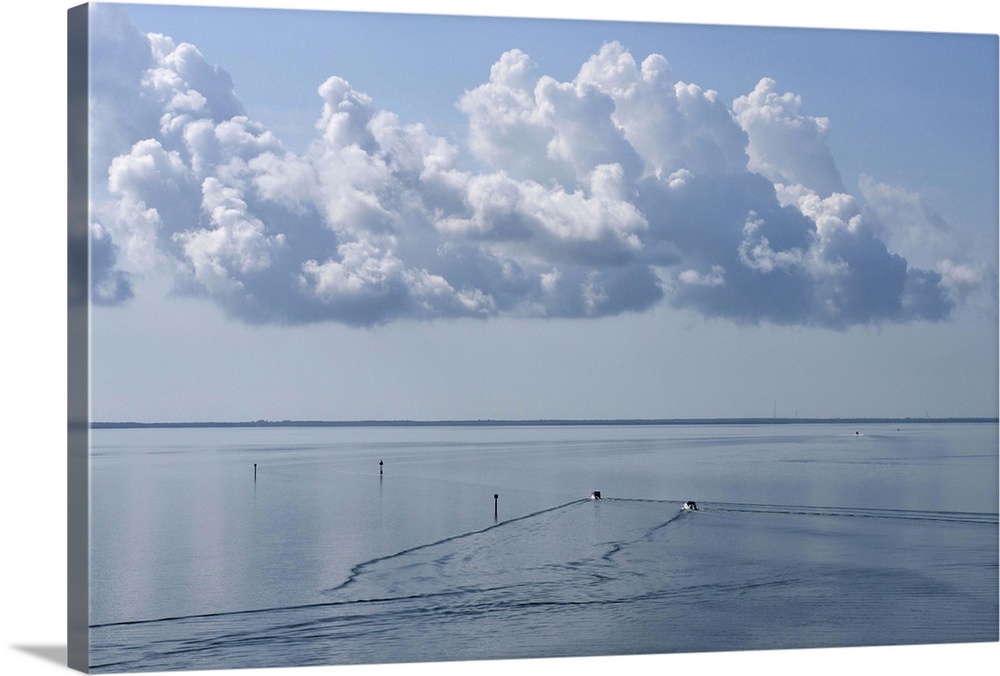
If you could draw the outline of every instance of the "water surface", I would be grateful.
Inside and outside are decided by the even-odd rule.
[[[894,644],[997,641],[997,426],[993,424],[911,424],[901,425],[742,425],[145,429],[92,431],[91,663],[95,671],[124,671]],[[698,513],[679,510],[686,499],[698,500]],[[585,499],[599,489],[604,500]]]

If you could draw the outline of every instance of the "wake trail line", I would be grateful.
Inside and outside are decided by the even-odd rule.
[[[388,602],[422,598],[432,596],[442,596],[465,593],[465,589],[445,592],[369,599],[357,599],[240,610],[169,616],[163,617],[100,623],[89,625],[90,629],[158,623],[167,622],[275,612],[313,609],[365,603]],[[510,519],[481,529],[452,536],[431,543],[427,543],[363,562],[354,566],[345,582],[324,592],[329,593],[343,589],[357,577],[364,568],[379,562],[402,556],[417,551],[488,531],[514,523],[589,501],[588,499],[578,499],[573,501]]]
[[[430,592],[415,594],[301,604],[241,610],[171,616],[152,619],[129,620],[114,622],[108,622],[89,625],[88,629],[98,629],[123,626],[142,625],[180,621],[195,620],[247,615],[354,606],[373,604],[420,600],[440,597],[459,596],[467,594],[471,591],[484,592],[501,591],[528,584],[521,584],[479,588],[472,590],[466,588],[437,592]]]
[[[649,529],[640,537],[630,540],[626,540],[604,543],[611,548],[600,557],[601,560],[609,562],[628,546],[635,544],[636,542],[643,541],[647,542],[651,541],[658,532],[666,528],[676,521],[687,516],[690,512],[680,512],[665,521],[654,526]],[[643,502],[661,502],[659,501],[654,501],[640,500]]]
[[[691,513],[689,512],[680,512],[663,523],[662,523],[650,529],[644,534],[643,539],[648,541],[659,531],[667,527],[675,521]]]
[[[1000,524],[1000,516],[996,513],[909,510],[886,508],[860,508],[802,505],[780,505],[760,503],[744,503],[704,502],[699,500],[696,512],[723,515],[730,513],[747,513],[844,517],[894,519],[994,525]],[[603,500],[607,502],[621,502],[659,504],[665,505],[683,503],[679,500],[646,498],[610,497]]]
[[[129,620],[113,622],[108,622],[89,625],[90,630],[111,627],[150,624],[189,620],[205,619],[232,616],[257,614],[273,612],[301,610],[350,605],[371,602],[394,601],[418,598],[425,595],[414,595],[390,598],[342,601],[337,601],[307,604],[302,604],[274,607],[184,615],[180,615],[149,619]],[[439,595],[453,594],[458,592],[443,592]]]
[[[879,508],[859,508],[741,503],[712,503],[716,506],[705,511],[756,513],[791,515],[867,518],[889,519],[996,525],[1000,522],[1000,515],[993,513],[910,510]]]
[[[353,582],[365,568],[380,562],[403,556],[414,552],[444,544],[468,537],[488,532],[508,525],[589,501],[589,498],[579,499],[500,522],[484,528],[452,536],[433,542],[419,545],[384,556],[375,558],[358,564],[352,567],[346,580],[341,584],[323,591],[323,593],[331,593],[342,590]]]

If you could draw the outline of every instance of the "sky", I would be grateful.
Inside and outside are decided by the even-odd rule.
[[[569,20],[132,5],[91,5],[91,419],[104,421],[283,420],[997,416],[997,35]]]

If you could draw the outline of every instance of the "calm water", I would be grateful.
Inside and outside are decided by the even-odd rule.
[[[998,641],[998,425],[909,423],[858,427],[839,425],[293,428],[96,430],[92,432],[91,666],[95,672],[244,667],[985,641]],[[679,510],[687,499],[698,501],[698,513]],[[586,499],[596,489],[604,500]]]

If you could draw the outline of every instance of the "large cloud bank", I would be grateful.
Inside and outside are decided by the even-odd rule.
[[[825,140],[830,121],[800,114],[800,99],[763,78],[753,91],[728,105],[711,90],[675,80],[665,57],[651,54],[640,63],[618,43],[601,45],[570,83],[543,75],[529,56],[515,48],[499,57],[482,85],[466,92],[456,104],[468,119],[467,144],[461,148],[399,119],[345,80],[334,75],[318,86],[316,138],[306,152],[294,153],[245,111],[226,72],[207,63],[196,47],[156,34],[143,35],[111,7],[92,7],[92,299],[105,304],[129,303],[136,280],[153,269],[170,273],[177,292],[204,295],[242,322],[295,324],[330,320],[364,327],[401,319],[460,317],[599,317],[646,310],[660,303],[742,323],[769,323],[845,328],[858,324],[944,319],[978,278],[977,271],[948,259],[917,269],[887,247],[887,214],[900,215],[908,197],[870,179],[863,190],[879,209],[864,208],[845,190]]]

